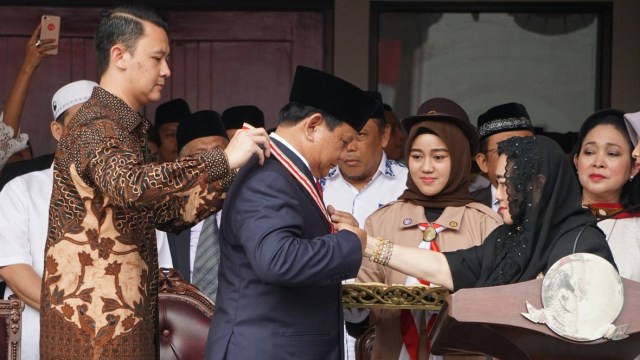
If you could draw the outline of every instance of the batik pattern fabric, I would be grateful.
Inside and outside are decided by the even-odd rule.
[[[193,225],[218,210],[235,175],[229,168],[226,156],[222,150],[217,149],[169,163],[145,164],[145,134],[149,124],[144,118],[118,98],[97,86],[92,95],[69,124],[66,136],[61,139],[56,152],[54,171],[54,184],[50,209],[41,302],[41,359],[156,359],[158,350],[157,278],[158,270],[155,229],[174,232]]]

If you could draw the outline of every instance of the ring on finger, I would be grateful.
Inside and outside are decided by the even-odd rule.
[[[35,44],[35,45],[38,49],[40,47],[42,43],[41,44],[41,40],[37,40]]]

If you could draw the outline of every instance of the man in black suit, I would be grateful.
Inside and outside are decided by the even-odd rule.
[[[475,159],[481,171],[486,174],[490,181],[490,185],[486,187],[475,191],[471,193],[472,197],[477,201],[491,207],[494,211],[498,211],[498,204],[495,197],[497,187],[496,170],[496,166],[498,161],[497,144],[501,141],[516,136],[534,136],[534,130],[530,119],[525,107],[521,104],[517,103],[508,103],[493,107],[478,117],[478,131],[480,135],[480,149]]]
[[[219,114],[210,110],[203,110],[192,114],[180,122],[176,131],[176,141],[180,157],[197,154],[212,148],[218,148],[225,149],[229,142],[225,128]],[[178,269],[185,280],[191,282],[196,279],[194,271],[199,270],[194,267],[198,252],[200,240],[206,219],[191,228],[176,234],[168,233],[167,235],[174,268]],[[214,252],[205,260],[212,263],[206,269],[212,273],[210,280],[213,284],[195,284],[215,302],[217,289],[217,273],[219,258],[218,231],[214,232]],[[220,212],[216,213],[210,221],[216,221],[216,229],[219,222]]]
[[[296,72],[288,104],[280,111],[278,127],[271,135],[271,155],[261,167],[255,159],[240,170],[227,196],[223,210],[220,237],[220,260],[218,298],[206,349],[206,359],[339,359],[342,355],[343,328],[341,298],[341,281],[356,276],[367,236],[350,214],[326,210],[317,180],[327,175],[330,169],[336,166],[341,154],[373,114],[380,103],[364,91],[345,81],[321,71],[299,66]]]

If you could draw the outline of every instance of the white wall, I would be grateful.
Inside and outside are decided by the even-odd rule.
[[[634,0],[612,0],[613,6],[612,78],[611,106],[627,111],[640,111],[640,1]],[[369,24],[369,0],[335,0],[334,59],[334,73],[364,88],[368,88]]]

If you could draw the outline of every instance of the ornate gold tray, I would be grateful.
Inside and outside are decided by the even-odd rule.
[[[413,286],[389,285],[376,283],[351,283],[342,285],[342,303],[344,307],[355,308],[384,308],[403,309],[440,310],[445,298],[450,293],[445,288],[441,287]]]

